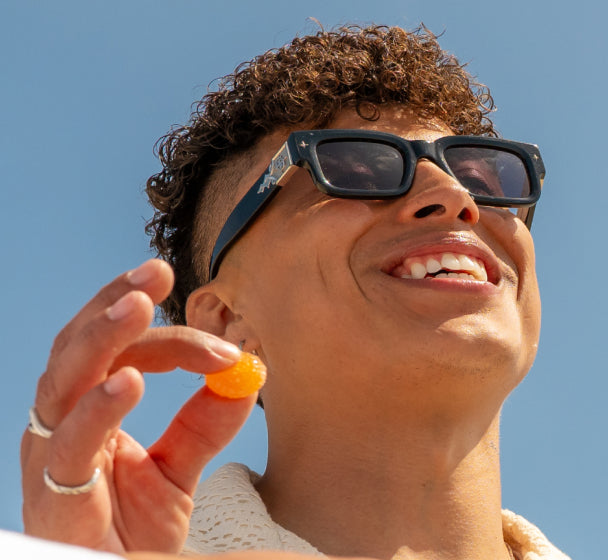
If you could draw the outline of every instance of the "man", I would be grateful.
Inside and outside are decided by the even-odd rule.
[[[505,398],[530,369],[538,343],[540,308],[529,227],[545,170],[535,146],[498,140],[488,117],[492,99],[428,33],[372,27],[346,28],[298,39],[243,66],[202,101],[190,124],[167,135],[159,150],[164,169],[149,181],[148,190],[157,212],[150,226],[159,254],[173,266],[152,260],[108,284],[58,336],[40,384],[23,444],[25,526],[31,534],[116,552],[144,550],[180,552],[190,525],[187,550],[202,553],[253,549],[423,560],[454,559],[565,558],[529,522],[501,509],[498,444],[499,413]],[[260,355],[270,374],[261,395],[269,427],[269,465],[261,478],[241,466],[227,466],[199,488],[192,517],[193,497],[202,467],[238,431],[255,399],[224,400],[203,388],[184,406],[161,439],[146,451],[117,426],[142,395],[141,371],[166,371],[178,366],[199,372],[220,370],[239,358],[237,344]],[[176,326],[149,330],[154,304],[160,304]]]

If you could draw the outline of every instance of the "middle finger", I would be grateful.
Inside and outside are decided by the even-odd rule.
[[[148,295],[143,292],[133,291],[126,294],[110,307],[99,312],[87,323],[77,330],[72,332],[68,340],[62,346],[61,350],[53,355],[49,361],[48,368],[39,381],[35,405],[45,424],[51,428],[56,427],[63,417],[72,409],[79,398],[107,377],[107,372],[115,357],[119,354],[143,333],[152,320],[154,312],[154,304]]]

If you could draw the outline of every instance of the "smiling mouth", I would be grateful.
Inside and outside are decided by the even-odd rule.
[[[439,252],[423,256],[407,257],[389,273],[393,276],[405,279],[441,279],[445,278],[463,280],[484,283],[489,281],[486,266],[483,261],[473,256],[451,252]]]

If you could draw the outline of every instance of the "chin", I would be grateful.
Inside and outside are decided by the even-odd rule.
[[[503,399],[522,381],[532,365],[536,351],[536,344],[526,347],[521,331],[511,328],[490,327],[469,322],[465,324],[460,320],[447,322],[433,333],[411,345],[408,355],[402,357],[403,369],[424,372],[422,376],[428,382],[429,376],[449,394],[476,395],[489,391],[501,395]],[[418,374],[417,384],[423,381]]]

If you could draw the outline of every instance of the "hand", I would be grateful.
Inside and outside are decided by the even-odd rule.
[[[54,343],[46,371],[39,380],[35,403],[39,418],[54,432],[48,440],[26,431],[22,441],[22,458],[25,531],[36,536],[121,553],[130,550],[152,550],[164,552],[179,552],[186,538],[192,505],[191,498],[203,467],[238,432],[254,405],[256,396],[236,400],[222,399],[203,387],[186,403],[157,442],[146,450],[119,427],[123,418],[142,399],[144,384],[142,371],[164,372],[179,367],[195,372],[209,372],[226,368],[239,358],[238,348],[216,337],[188,327],[168,327],[149,329],[155,305],[168,296],[173,284],[173,273],[163,261],[153,260],[119,277],[100,291],[59,334]],[[45,466],[54,481],[64,486],[77,486],[89,480],[98,466],[102,476],[89,493],[77,495],[56,494],[45,485],[42,472]]]

